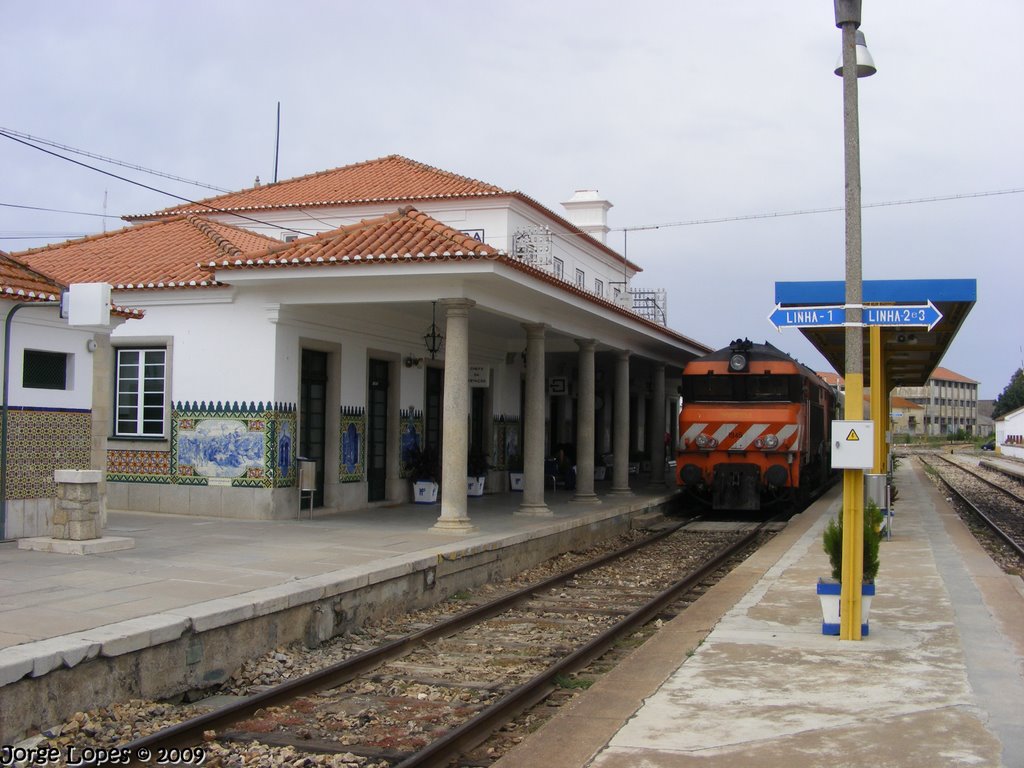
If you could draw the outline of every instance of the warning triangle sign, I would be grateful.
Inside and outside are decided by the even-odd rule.
[[[851,429],[846,439],[847,441],[851,442],[855,441],[859,441],[860,439],[855,430]]]

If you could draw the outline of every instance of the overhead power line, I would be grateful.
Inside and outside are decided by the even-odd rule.
[[[213,212],[229,215],[279,230],[291,232],[303,236],[309,236],[309,233],[281,225],[277,225],[232,211],[228,211],[220,208],[157,188],[65,156],[12,135],[0,127],[0,135],[41,152],[125,182],[193,205],[200,206]]]
[[[57,212],[78,215],[91,216],[105,218],[120,219],[121,217],[114,215],[61,209],[6,203],[0,202],[0,206],[5,207],[48,212]]]
[[[136,164],[119,160],[76,148],[56,142],[27,134],[11,129],[0,127],[0,132],[4,133],[11,137],[17,137],[72,153],[157,176],[224,193],[232,191],[202,182],[188,179],[182,177],[152,169]]]
[[[799,216],[844,211],[844,206],[808,209],[783,212],[773,212],[726,217],[672,222],[616,228],[610,231],[639,231],[666,228],[762,219]],[[956,194],[862,204],[862,208],[875,208],[972,198],[1016,194],[1024,192],[1024,188],[1013,188],[1015,189]]]

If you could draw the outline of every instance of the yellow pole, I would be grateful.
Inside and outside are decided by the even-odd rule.
[[[862,604],[861,588],[863,577],[863,534],[864,486],[863,469],[845,469],[844,474],[843,509],[843,548],[840,605],[840,640],[858,640],[862,639],[861,628]],[[845,391],[846,397],[844,415],[846,420],[863,420],[863,373],[847,373],[845,380]]]
[[[887,410],[888,397],[884,385],[885,375],[882,351],[881,326],[871,326],[869,330],[870,358],[870,417],[874,424],[874,459],[873,474],[885,473],[885,456],[886,452],[885,431],[885,423],[887,419]]]

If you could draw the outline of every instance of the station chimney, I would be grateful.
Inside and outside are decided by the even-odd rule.
[[[561,203],[567,212],[566,217],[570,222],[603,244],[606,244],[606,237],[609,230],[607,223],[607,210],[613,206],[610,202],[600,197],[597,190],[580,189],[576,191],[571,199]]]

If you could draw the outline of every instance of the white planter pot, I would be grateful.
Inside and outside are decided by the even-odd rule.
[[[510,472],[509,475],[510,487],[512,491],[523,491],[524,483],[524,473],[520,472]]]
[[[483,475],[478,477],[467,477],[467,496],[482,496],[484,492],[485,478]]]
[[[438,492],[438,483],[431,481],[417,481],[413,483],[414,499],[414,503],[421,504],[431,504],[436,503]]]
[[[838,635],[840,631],[840,601],[841,585],[836,581],[829,579],[819,579],[817,589],[822,611],[822,634],[831,635]],[[869,633],[869,617],[872,598],[875,593],[875,585],[871,583],[862,583],[861,617],[861,635],[866,637]]]

